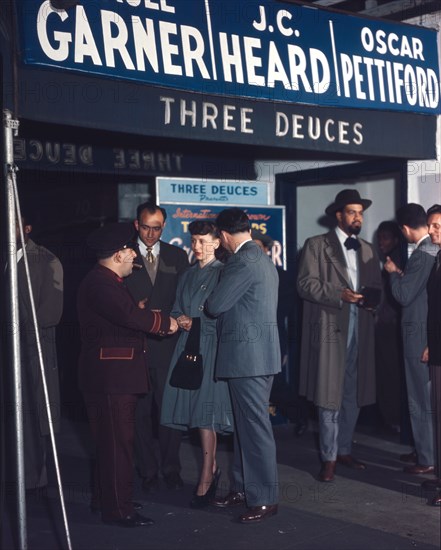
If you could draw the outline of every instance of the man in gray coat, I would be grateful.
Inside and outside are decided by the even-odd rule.
[[[249,510],[238,518],[241,523],[256,523],[277,513],[278,493],[278,480],[275,443],[268,411],[269,400],[274,374],[279,372],[281,363],[277,321],[278,275],[275,267],[269,258],[251,238],[249,220],[245,212],[237,208],[223,210],[218,216],[216,222],[221,235],[222,244],[231,254],[223,270],[220,281],[206,303],[207,313],[218,318],[219,341],[215,377],[227,379],[232,400],[235,424],[234,440],[233,489],[226,497],[213,501],[214,506],[229,507],[246,502]]]
[[[335,202],[326,209],[327,214],[336,218],[338,227],[328,233],[307,239],[301,255],[298,276],[298,293],[304,301],[300,372],[300,394],[304,395],[318,407],[320,448],[323,465],[318,477],[320,481],[328,482],[333,480],[337,463],[359,470],[365,469],[366,465],[352,457],[352,439],[360,407],[375,402],[374,317],[372,309],[375,305],[368,294],[375,295],[381,287],[381,276],[378,258],[371,244],[357,237],[361,230],[364,212],[371,204],[370,200],[360,198],[358,190],[346,189],[337,194]]]
[[[17,225],[17,267],[18,299],[20,322],[20,344],[22,375],[23,421],[25,477],[25,489],[37,492],[44,491],[48,482],[46,469],[47,437],[50,433],[36,340],[31,305],[29,282],[32,288],[38,326],[54,432],[59,431],[60,413],[60,395],[55,332],[61,318],[63,307],[63,268],[58,258],[44,247],[36,244],[29,236],[32,230],[30,214],[26,213],[22,220],[22,227],[29,269],[30,281],[27,280],[19,229]]]
[[[409,410],[416,453],[400,456],[403,461],[415,460],[416,464],[406,467],[405,472],[413,474],[433,474],[435,469],[433,421],[429,372],[429,367],[420,360],[427,343],[427,335],[426,328],[428,309],[426,285],[439,248],[432,243],[429,235],[425,210],[420,204],[410,203],[398,209],[396,216],[397,222],[404,236],[409,243],[416,244],[403,273],[389,257],[384,267],[390,274],[391,290],[394,298],[402,307],[401,321],[405,371]]]

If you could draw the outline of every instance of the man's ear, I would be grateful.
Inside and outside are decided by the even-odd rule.
[[[135,228],[138,233],[139,230],[139,224],[138,219],[135,219],[133,223]]]
[[[341,222],[342,218],[342,213],[341,211],[337,211],[335,214],[336,218],[338,222]]]
[[[23,228],[23,232],[25,235],[29,235],[32,231],[32,225],[28,224],[25,224]]]

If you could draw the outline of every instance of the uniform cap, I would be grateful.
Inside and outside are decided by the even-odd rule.
[[[135,230],[132,223],[110,223],[92,232],[88,237],[86,242],[89,247],[101,256],[104,257],[106,252],[109,256],[122,249],[126,248],[131,245],[135,237]]]

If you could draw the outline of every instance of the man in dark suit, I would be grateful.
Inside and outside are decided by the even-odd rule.
[[[88,246],[96,251],[98,262],[81,283],[77,301],[82,343],[79,365],[79,387],[83,393],[92,433],[96,444],[96,465],[92,509],[100,512],[103,522],[124,527],[134,527],[150,525],[154,522],[137,513],[132,502],[133,484],[133,450],[135,409],[139,394],[148,392],[149,384],[146,356],[146,332],[163,336],[177,331],[177,323],[166,314],[147,309],[136,304],[123,284],[123,279],[132,273],[135,252],[127,245],[134,233],[132,224],[109,224],[92,233],[88,239]]]
[[[60,321],[63,308],[63,268],[57,257],[44,247],[36,244],[29,236],[32,231],[30,213],[26,212],[22,219],[22,228],[29,271],[30,281],[27,278],[20,233],[17,226],[17,273],[20,326],[20,347],[22,371],[23,417],[25,484],[27,490],[41,491],[47,486],[46,453],[47,437],[50,433],[42,378],[40,368],[34,324],[31,306],[30,285],[33,290],[33,297],[40,337],[46,382],[52,417],[54,432],[59,431],[60,405],[60,396],[55,331]]]
[[[375,399],[374,315],[371,309],[363,307],[363,286],[381,290],[381,276],[378,258],[371,244],[358,237],[362,227],[364,211],[371,205],[372,201],[361,198],[356,189],[345,189],[338,193],[334,202],[326,208],[325,212],[336,219],[337,227],[328,233],[309,238],[305,243],[300,260],[297,284],[299,295],[304,300],[300,368],[300,394],[304,395],[318,407],[320,451],[322,463],[319,480],[325,482],[333,481],[337,463],[358,470],[364,470],[366,465],[352,456],[352,445],[353,435],[361,406],[372,404]]]
[[[405,461],[413,460],[416,464],[405,467],[404,471],[411,474],[433,474],[435,470],[433,420],[431,410],[431,397],[429,369],[421,363],[421,356],[427,344],[426,326],[428,307],[426,286],[438,251],[438,246],[432,243],[428,233],[426,213],[422,205],[410,203],[397,210],[396,219],[406,240],[416,245],[402,272],[389,257],[384,265],[385,270],[390,274],[390,284],[393,297],[402,307],[401,319],[404,365],[410,417],[415,448],[416,452],[409,455],[402,455],[401,459]]]
[[[213,504],[220,507],[229,507],[245,502],[250,509],[238,518],[241,523],[256,523],[277,513],[278,505],[278,480],[275,445],[268,407],[274,375],[279,372],[281,363],[277,321],[278,273],[271,260],[251,238],[249,220],[245,212],[237,208],[222,211],[215,220],[221,235],[222,244],[231,254],[225,265],[220,281],[206,303],[207,313],[218,318],[219,340],[215,374],[217,378],[227,378],[232,401],[235,424],[234,438],[233,489],[226,497],[215,500]]]
[[[158,484],[158,474],[160,470],[169,489],[182,488],[183,482],[180,476],[179,450],[181,439],[181,431],[166,427],[158,424],[165,384],[170,363],[177,340],[177,335],[161,339],[151,334],[148,338],[147,352],[151,386],[150,391],[138,401],[136,413],[135,460],[139,474],[142,478],[142,486],[146,493]],[[149,309],[159,310],[168,316],[172,309],[175,298],[178,278],[188,267],[188,257],[184,250],[160,240],[166,221],[166,210],[152,203],[143,203],[137,207],[137,219],[133,222],[138,233],[135,264],[141,267],[124,281],[135,302],[144,301]],[[154,431],[157,427],[158,432],[160,461],[156,457],[154,441]]]

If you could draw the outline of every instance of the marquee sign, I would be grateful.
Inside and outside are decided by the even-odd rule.
[[[440,81],[436,31],[425,28],[331,12],[313,7],[268,0],[104,0],[98,1],[80,0],[68,9],[56,9],[49,0],[22,0],[17,3],[24,61],[28,64],[58,68],[67,71],[80,71],[125,80],[211,95],[331,107],[401,111],[430,114],[440,114]],[[206,111],[206,126],[215,126],[217,113],[212,106]]]
[[[201,203],[210,204],[220,204],[226,207],[231,204],[247,206],[269,204],[269,184],[265,182],[251,181],[200,179],[178,178],[158,177],[156,180],[156,195],[158,202],[166,202],[172,204]]]

